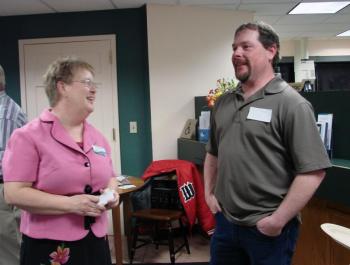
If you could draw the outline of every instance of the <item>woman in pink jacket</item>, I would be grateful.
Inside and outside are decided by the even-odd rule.
[[[20,228],[23,235],[23,240],[21,248],[21,265],[58,265],[62,264],[87,265],[111,265],[111,259],[107,238],[107,217],[106,210],[118,205],[119,197],[116,191],[117,185],[112,165],[109,145],[100,132],[89,124],[86,119],[93,110],[96,93],[96,85],[93,80],[94,76],[94,69],[88,63],[72,57],[68,57],[57,60],[50,65],[44,77],[45,88],[51,108],[43,111],[39,117],[20,129],[15,130],[9,141],[3,160],[5,197],[7,202],[22,209],[21,224]],[[99,203],[99,194],[108,188],[113,195],[107,204]]]

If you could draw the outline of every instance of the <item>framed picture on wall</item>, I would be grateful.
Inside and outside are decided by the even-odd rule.
[[[197,120],[195,119],[188,119],[185,124],[185,125],[183,129],[180,137],[182,138],[191,139],[196,139],[196,130]]]

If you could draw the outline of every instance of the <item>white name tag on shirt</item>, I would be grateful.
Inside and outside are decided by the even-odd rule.
[[[267,109],[252,107],[250,107],[248,115],[247,114],[247,119],[260,121],[265,122],[269,122],[271,121],[272,113],[272,109]]]
[[[95,145],[92,146],[94,152],[97,154],[104,156],[106,156],[106,152],[105,148]]]

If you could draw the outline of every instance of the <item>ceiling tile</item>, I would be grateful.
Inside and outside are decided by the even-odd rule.
[[[25,14],[32,14],[49,13],[56,12],[47,6],[37,0],[27,0],[25,1],[21,0],[1,0],[1,15],[4,16],[20,15]]]
[[[350,5],[348,5],[348,6],[338,12],[337,14],[350,14]]]
[[[144,5],[145,4],[157,4],[172,5],[176,5],[178,1],[176,0],[111,0],[117,7],[118,8],[138,8]]]
[[[333,33],[327,32],[319,32],[311,31],[307,31],[305,32],[301,32],[299,35],[299,37],[316,38],[327,37],[331,37],[331,38],[335,37],[338,33],[334,32]]]
[[[323,22],[329,18],[331,16],[329,15],[283,15],[285,16],[281,16],[280,20],[277,22],[282,25],[285,24],[293,24],[297,25],[304,24],[314,24]]]
[[[61,1],[53,0],[41,0],[59,12],[69,12],[82,11],[103,10],[110,9],[114,9],[114,7],[110,1],[108,0],[73,0],[75,1],[69,0],[59,0]]]
[[[284,3],[293,4],[293,5],[298,3],[301,1],[284,0],[241,0],[241,3],[244,4],[275,4]]]
[[[347,1],[345,0],[303,0],[301,1],[298,2],[332,2]]]
[[[294,7],[294,3],[286,3],[266,4],[244,4],[244,3],[239,6],[238,10],[247,11],[251,11],[256,12],[257,15],[284,15],[288,12]]]
[[[312,24],[304,25],[301,27],[296,27],[296,26],[292,24],[288,25],[282,25],[278,23],[279,24],[274,25],[274,28],[279,32],[288,32],[286,31],[293,32],[302,32],[300,33],[309,32],[317,32],[321,34],[322,33],[328,33],[332,34],[335,32],[340,31],[344,29],[345,30],[347,26],[346,24],[326,24],[328,23]]]
[[[223,4],[228,5],[232,4],[233,5],[239,4],[241,2],[238,0],[215,0],[217,1],[209,0],[180,0],[178,1],[180,5],[219,5]]]
[[[345,14],[340,14],[332,16],[331,16],[324,22],[331,23],[348,23],[350,28],[350,16]]]
[[[267,16],[261,15],[263,16],[257,15],[255,15],[254,20],[257,21],[262,21],[264,22],[272,25],[279,21],[279,19],[283,16],[278,15],[270,16],[265,15]]]
[[[200,5],[200,7],[214,8],[219,9],[232,10],[236,10],[239,5],[238,3],[236,4],[232,4],[226,5],[228,4],[215,5],[217,4],[213,5]]]

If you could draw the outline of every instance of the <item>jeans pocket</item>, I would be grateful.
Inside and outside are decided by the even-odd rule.
[[[249,228],[253,234],[254,233],[257,237],[273,240],[275,240],[281,238],[285,236],[289,237],[289,235],[292,231],[290,230],[296,230],[295,234],[296,233],[297,233],[299,221],[298,222],[297,218],[293,218],[283,227],[281,232],[279,235],[275,236],[271,236],[264,234],[260,231],[259,231],[257,227],[255,226]]]
[[[275,236],[270,236],[265,234],[258,230],[259,229],[255,226],[248,228],[251,233],[257,238],[261,239],[262,240],[267,240],[271,241],[272,240],[276,240],[283,236],[284,231],[282,229],[282,231],[279,235]]]

